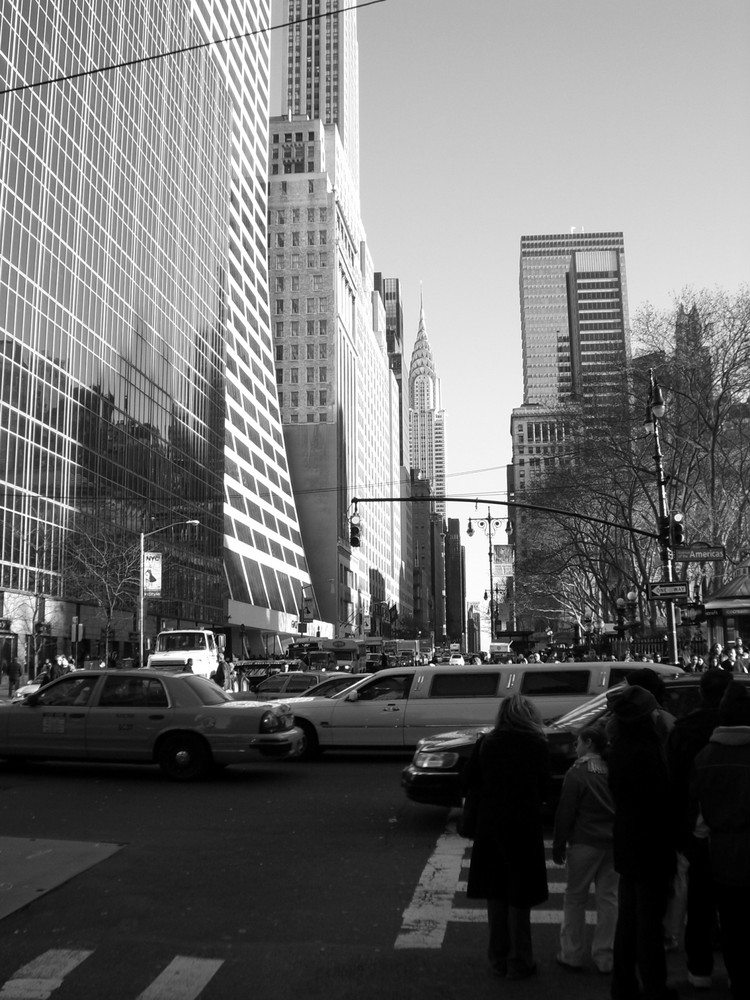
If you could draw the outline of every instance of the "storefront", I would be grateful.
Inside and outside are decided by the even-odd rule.
[[[720,642],[725,648],[741,637],[746,647],[750,645],[750,558],[737,568],[736,575],[728,582],[724,584],[704,602],[710,643]]]

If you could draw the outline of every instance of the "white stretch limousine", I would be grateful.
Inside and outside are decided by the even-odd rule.
[[[415,747],[420,739],[454,727],[492,725],[501,699],[519,692],[532,699],[546,721],[556,718],[624,680],[628,673],[646,665],[637,662],[582,662],[464,666],[427,665],[389,668],[356,683],[350,688],[330,698],[283,699],[291,703],[295,724],[305,733],[305,748],[300,756],[309,758],[326,749],[387,749],[402,750]],[[678,667],[661,664],[647,664],[663,677],[676,677],[684,672]]]

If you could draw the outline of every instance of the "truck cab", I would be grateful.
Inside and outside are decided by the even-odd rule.
[[[215,635],[211,630],[197,629],[174,629],[160,632],[156,639],[154,650],[149,654],[147,668],[179,672],[189,672],[209,678],[216,670],[223,655],[225,636]]]

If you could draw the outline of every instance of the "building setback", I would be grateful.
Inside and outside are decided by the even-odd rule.
[[[8,87],[90,68],[94,50],[101,65],[178,48],[241,30],[249,35],[241,50],[226,45],[7,95],[0,125],[2,242],[0,249],[0,335],[2,339],[0,451],[3,610],[20,656],[28,655],[26,637],[41,624],[49,633],[49,649],[66,648],[73,613],[86,622],[85,652],[100,652],[95,613],[65,589],[66,550],[72,532],[85,523],[105,524],[137,545],[139,533],[197,518],[199,527],[164,530],[147,545],[168,554],[163,597],[147,605],[147,634],[161,624],[209,624],[226,630],[240,654],[240,625],[248,648],[261,654],[292,633],[302,590],[310,585],[288,470],[276,396],[265,255],[270,2],[177,2],[157,11],[144,0],[83,0],[69,14],[31,4],[9,9],[2,86]],[[109,645],[125,656],[137,649],[132,612],[116,617]]]

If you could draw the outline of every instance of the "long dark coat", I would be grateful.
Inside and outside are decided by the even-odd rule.
[[[507,899],[511,906],[526,908],[545,901],[548,895],[541,808],[549,777],[549,759],[546,741],[542,737],[515,731],[492,731],[480,741],[467,767],[465,788],[480,792],[477,829],[473,845],[467,887],[467,897]]]

